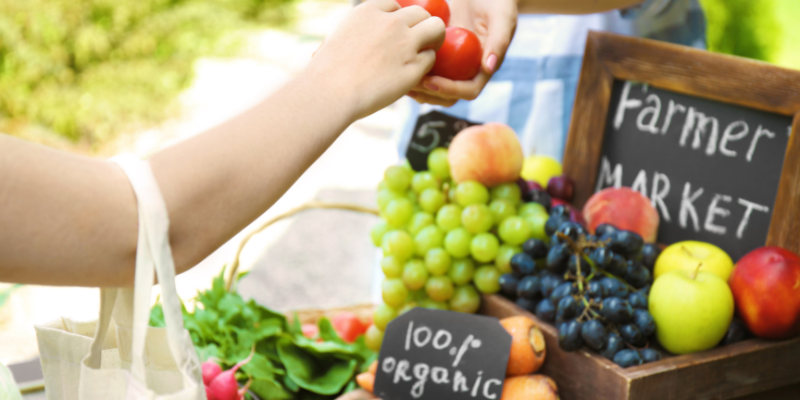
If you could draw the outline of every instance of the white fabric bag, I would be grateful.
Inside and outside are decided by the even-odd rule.
[[[134,289],[105,288],[100,290],[101,300],[99,320],[92,322],[77,322],[65,318],[49,324],[35,327],[44,375],[47,400],[157,400],[206,400],[199,361],[188,332],[183,326],[180,301],[175,288],[175,269],[168,238],[169,223],[166,207],[157,184],[147,163],[131,156],[120,156],[113,159],[125,172],[136,194],[139,225]],[[165,328],[148,327],[154,270],[161,286]]]

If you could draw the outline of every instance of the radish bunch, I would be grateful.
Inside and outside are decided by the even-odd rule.
[[[240,389],[234,375],[240,368],[251,360],[255,352],[255,345],[251,352],[246,359],[242,360],[229,370],[223,371],[219,364],[214,360],[210,359],[206,361],[201,365],[202,371],[202,376],[205,387],[208,400],[241,400],[252,382],[252,378],[246,385]]]

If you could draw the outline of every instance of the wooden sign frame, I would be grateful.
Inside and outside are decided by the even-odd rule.
[[[600,160],[614,80],[626,80],[644,83],[670,91],[792,117],[792,128],[786,151],[766,244],[782,247],[800,254],[800,121],[800,72],[779,67],[762,62],[651,40],[598,32],[589,32],[563,162],[565,173],[575,181],[574,206],[582,207],[594,191]]]

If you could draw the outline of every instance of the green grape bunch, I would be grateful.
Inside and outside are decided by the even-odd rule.
[[[407,162],[388,167],[378,187],[377,202],[381,218],[371,231],[371,238],[375,246],[382,249],[381,268],[385,277],[382,287],[383,303],[375,309],[376,337],[392,319],[416,306],[470,313],[477,312],[481,304],[481,294],[492,294],[500,291],[499,276],[511,272],[511,258],[522,251],[520,245],[532,238],[546,239],[544,225],[547,220],[547,214],[540,204],[523,202],[520,188],[515,181],[488,188],[477,181],[454,182],[451,177],[447,148],[436,148],[428,156],[426,171],[414,171]]]

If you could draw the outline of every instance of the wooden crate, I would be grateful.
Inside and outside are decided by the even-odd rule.
[[[589,350],[567,352],[559,349],[556,328],[539,320],[536,316],[503,297],[492,295],[483,297],[480,314],[502,318],[517,315],[525,315],[537,321],[545,337],[547,348],[546,359],[541,372],[556,380],[562,400],[700,400],[705,399],[724,400],[728,399],[747,400],[800,400],[800,336],[790,340],[776,341],[753,339],[706,351],[687,355],[665,357],[661,361],[623,369],[611,361]]]

